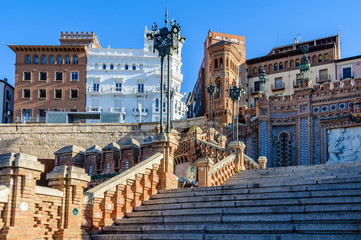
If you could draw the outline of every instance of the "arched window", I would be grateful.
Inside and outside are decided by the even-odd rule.
[[[132,66],[132,70],[136,70],[136,65],[134,63]]]
[[[300,60],[298,59],[296,59],[295,64],[296,68],[298,66],[300,66]]]
[[[277,71],[278,69],[278,64],[276,62],[274,65],[274,71]]]
[[[218,68],[218,61],[219,60],[215,59],[215,68]]]
[[[223,58],[220,58],[220,68],[224,67],[223,66]]]
[[[112,64],[110,64],[110,69],[113,70],[114,69],[114,65]]]
[[[65,64],[70,64],[70,56],[66,56],[65,59]]]
[[[283,68],[283,63],[281,63],[283,62],[279,63],[279,70],[282,70]]]
[[[28,55],[26,55],[25,59],[25,63],[28,64],[32,63],[31,62],[31,57]]]
[[[41,64],[46,64],[47,60],[46,56],[44,54],[41,58]]]
[[[257,67],[254,67],[253,72],[253,74],[257,74]]]
[[[63,57],[59,56],[57,58],[57,64],[62,64],[63,62],[62,58]]]
[[[323,57],[321,53],[318,57],[318,62],[322,62],[323,61]]]
[[[106,69],[106,64],[103,64],[102,68],[105,69]]]
[[[222,88],[220,79],[217,79],[216,82],[216,89],[217,87],[215,94],[215,98],[221,98],[222,96]]]
[[[49,56],[49,64],[54,64],[54,56],[50,55],[52,56]]]
[[[78,58],[79,57],[75,56],[73,58],[73,64],[78,64]]]
[[[328,61],[329,60],[329,56],[326,52],[326,54],[324,54],[324,61]]]
[[[279,135],[278,140],[278,151],[279,155],[278,156],[277,163],[278,167],[290,166],[291,164],[291,139],[290,134],[286,132],[283,132]]]
[[[262,68],[262,66],[259,66],[258,68],[258,72],[259,74]]]
[[[294,60],[291,60],[290,63],[290,68],[293,68],[294,66]]]
[[[229,60],[230,59],[226,58],[226,67],[229,67]]]
[[[268,71],[271,72],[272,70],[272,64],[269,64]]]
[[[34,57],[34,64],[39,64],[39,58],[36,54]]]
[[[128,64],[125,65],[125,70],[128,70],[129,68]]]
[[[312,63],[316,63],[316,57],[315,54],[312,58]]]
[[[288,67],[288,61],[285,61],[284,65],[284,69],[287,69]]]

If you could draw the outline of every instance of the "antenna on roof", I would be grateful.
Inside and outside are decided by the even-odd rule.
[[[300,43],[299,42],[301,38],[300,34],[298,32],[297,38],[294,38],[294,44]]]

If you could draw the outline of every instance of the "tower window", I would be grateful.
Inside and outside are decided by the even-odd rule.
[[[73,64],[78,64],[78,58],[79,57],[75,56],[73,58]]]

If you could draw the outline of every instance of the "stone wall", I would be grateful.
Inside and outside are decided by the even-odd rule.
[[[109,142],[116,142],[122,139],[126,139],[133,138],[140,142],[144,139],[153,134],[154,129],[158,123],[154,123],[131,124],[83,124],[79,123],[69,124],[46,124],[42,123],[30,124],[0,124],[0,154],[11,152],[21,152],[37,156],[40,159],[54,159],[54,152],[67,145],[76,145],[86,149],[91,146],[96,144],[102,147],[106,146]],[[192,126],[201,126],[205,125],[207,121],[205,117],[173,121],[173,125],[180,133],[185,131]]]

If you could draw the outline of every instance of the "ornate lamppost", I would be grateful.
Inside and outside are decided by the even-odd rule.
[[[266,73],[265,75],[265,70],[261,67],[259,70],[259,75],[260,91],[261,93],[265,93],[266,91],[265,84],[267,80]]]
[[[207,88],[207,92],[209,93],[210,97],[210,111],[209,109],[210,115],[210,120],[213,124],[213,96],[216,90],[217,90],[215,85],[210,84]]]
[[[302,46],[302,51],[304,54],[301,60],[300,69],[300,79],[302,87],[304,84],[306,88],[307,87],[308,87],[310,83],[309,75],[310,67],[311,66],[306,55],[307,51],[308,52],[309,47],[308,43],[307,45]]]
[[[153,33],[148,33],[146,37],[150,40],[154,39],[154,47],[158,52],[160,57],[161,65],[160,97],[161,112],[160,119],[160,133],[163,133],[163,97],[164,67],[164,58],[167,57],[168,66],[167,75],[168,80],[167,95],[167,103],[168,101],[167,110],[167,128],[166,132],[169,133],[171,132],[171,91],[170,68],[170,58],[175,52],[178,53],[179,47],[179,43],[184,43],[185,38],[181,36],[180,31],[181,28],[179,24],[177,24],[175,20],[171,20],[171,27],[169,30],[167,26],[168,22],[168,14],[166,9],[165,26],[158,31],[156,23],[153,24],[152,29]]]
[[[235,123],[234,116],[235,108],[234,110],[236,100],[237,102],[237,109],[239,109],[239,101],[242,97],[241,95],[245,93],[245,92],[244,88],[240,85],[240,87],[235,86],[231,86],[229,92],[230,97],[233,103],[233,109],[232,120],[233,130],[232,128],[233,139],[235,139],[235,133],[234,129]],[[236,139],[238,142],[238,116],[237,114],[236,129],[237,133]]]

